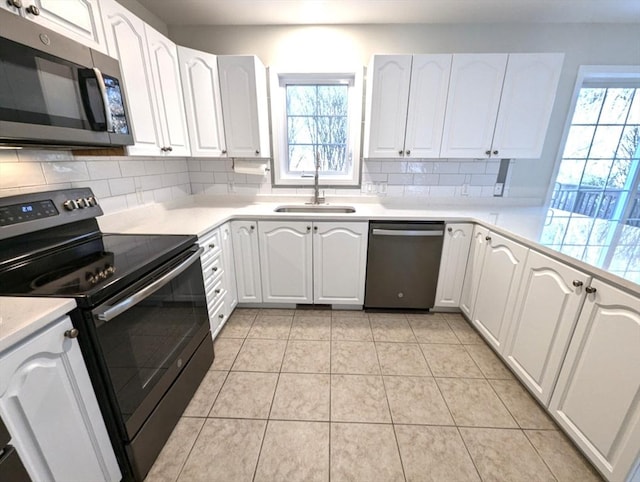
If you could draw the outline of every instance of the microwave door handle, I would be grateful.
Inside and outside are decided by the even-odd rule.
[[[173,280],[198,260],[203,250],[201,246],[196,252],[176,267],[171,271],[131,296],[121,301],[102,312],[96,315],[99,320],[106,322],[110,321],[134,306]]]
[[[102,99],[103,103],[105,119],[108,132],[114,132],[113,120],[110,113],[108,97],[106,87],[102,73],[98,68],[94,67],[92,69],[95,75]]]

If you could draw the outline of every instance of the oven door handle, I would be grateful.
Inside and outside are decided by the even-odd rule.
[[[107,322],[128,310],[173,280],[198,260],[204,249],[200,247],[196,252],[169,272],[133,295],[119,302],[100,313],[95,316],[101,321]]]

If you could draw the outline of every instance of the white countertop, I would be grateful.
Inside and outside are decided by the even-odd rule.
[[[540,244],[539,240],[548,210],[542,207],[505,207],[493,205],[473,207],[454,205],[434,205],[397,203],[391,200],[382,202],[378,199],[356,198],[330,199],[328,205],[347,205],[355,207],[356,213],[277,213],[273,210],[281,205],[303,204],[309,198],[273,197],[262,200],[253,198],[243,199],[239,197],[197,195],[187,197],[170,203],[152,204],[103,216],[98,221],[102,232],[149,234],[193,234],[201,236],[231,219],[311,219],[353,221],[388,220],[441,220],[447,222],[476,222],[550,256],[640,296],[640,285]]]
[[[8,297],[0,297],[0,354],[47,325],[57,320],[75,308],[77,303],[72,299],[47,298]]]

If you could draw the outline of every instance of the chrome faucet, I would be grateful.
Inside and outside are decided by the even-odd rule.
[[[324,191],[322,196],[319,195],[319,179],[320,159],[320,155],[321,154],[317,153],[316,158],[315,168],[314,183],[314,195],[312,204],[317,205],[325,203]]]

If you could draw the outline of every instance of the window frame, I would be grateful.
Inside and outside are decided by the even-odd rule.
[[[286,103],[286,84],[292,84],[325,85],[333,83],[338,84],[348,83],[348,135],[347,150],[351,166],[350,172],[346,174],[331,174],[319,171],[319,185],[325,188],[337,187],[342,188],[359,188],[361,184],[361,147],[363,110],[363,69],[357,69],[345,71],[295,72],[270,68],[270,96],[272,125],[273,155],[272,183],[274,187],[308,187],[314,184],[313,171],[301,173],[291,173],[288,169],[288,137]]]

